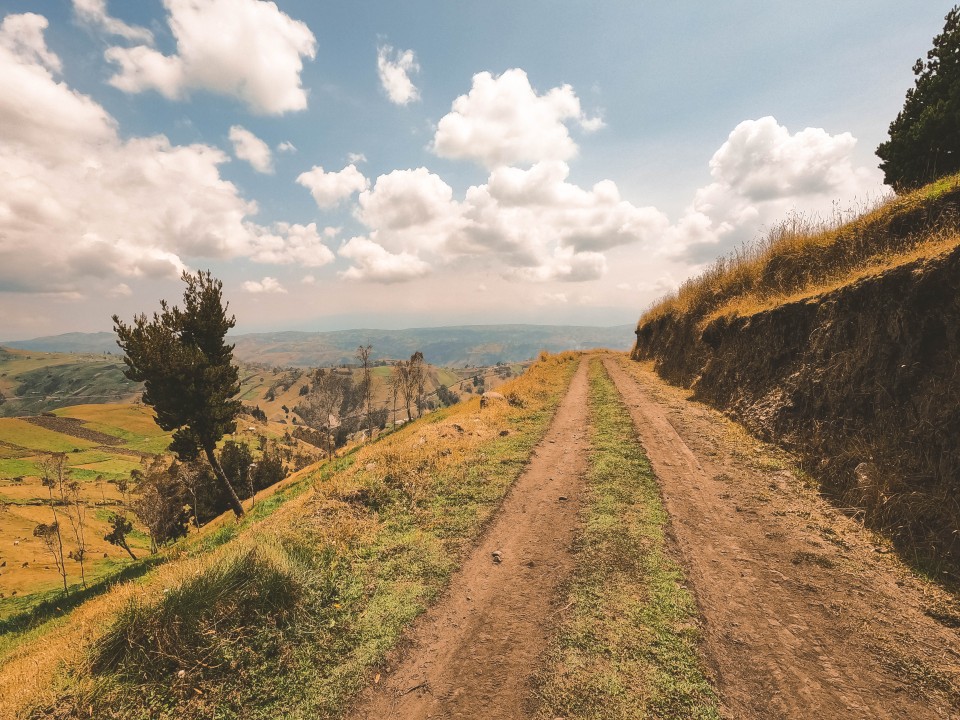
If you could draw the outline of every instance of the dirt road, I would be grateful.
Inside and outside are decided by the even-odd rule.
[[[660,483],[682,561],[704,619],[705,651],[726,716],[739,720],[793,718],[931,719],[960,718],[960,639],[947,595],[935,587],[915,579],[875,544],[875,539],[799,483],[792,473],[777,468],[776,454],[749,439],[713,410],[688,400],[685,392],[666,386],[650,371],[609,358],[604,363],[626,401]]]
[[[676,548],[703,618],[704,659],[721,701],[723,716],[731,720],[830,719],[960,719],[960,613],[955,600],[935,585],[913,577],[880,541],[824,501],[792,473],[783,455],[756,442],[715,411],[689,400],[686,392],[666,385],[649,370],[611,354],[603,362],[625,401],[660,482]],[[417,623],[405,648],[360,699],[351,717],[357,720],[444,718],[514,719],[530,717],[530,681],[557,614],[552,601],[563,578],[569,574],[587,454],[587,390],[584,361],[548,433],[479,546],[456,576],[443,600]]]
[[[517,481],[479,546],[452,580],[448,594],[415,626],[407,653],[362,696],[351,717],[366,720],[449,718],[513,720],[528,717],[529,677],[550,635],[552,604],[560,581],[570,573],[573,563],[569,550],[573,542],[586,462],[587,441],[586,430],[587,396],[586,363],[582,362],[543,442],[538,446],[527,470]]]

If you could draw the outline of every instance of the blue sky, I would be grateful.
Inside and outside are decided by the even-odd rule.
[[[645,306],[714,259],[794,212],[829,217],[837,210],[864,206],[884,192],[874,152],[912,83],[911,65],[928,49],[951,5],[939,2],[728,2],[707,4],[630,2],[261,2],[257,0],[3,0],[0,37],[0,340],[109,328],[111,313],[127,317],[180,295],[179,271],[210,268],[222,280],[240,331],[520,322],[610,325],[635,321]]]

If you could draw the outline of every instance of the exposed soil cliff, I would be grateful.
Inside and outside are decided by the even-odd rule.
[[[900,548],[960,576],[960,327],[960,246],[935,257],[918,260],[819,295],[747,316],[722,316],[702,326],[693,317],[667,313],[639,325],[634,358],[652,359],[658,372],[672,382],[692,387],[697,397],[729,413],[765,439],[776,441],[798,452],[829,494],[893,537]]]

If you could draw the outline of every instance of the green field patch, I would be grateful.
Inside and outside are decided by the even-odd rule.
[[[8,479],[23,476],[39,476],[39,470],[34,456],[19,458],[6,458],[0,459],[0,478]]]
[[[88,464],[102,462],[117,457],[108,451],[100,449],[83,450],[78,453],[70,453],[67,459],[68,465],[72,467],[80,466]]]
[[[0,418],[0,440],[31,450],[45,452],[70,452],[76,449],[86,449],[96,446],[92,442],[48,430],[19,419],[11,418]]]
[[[446,368],[436,368],[436,374],[438,383],[449,387],[459,382],[460,378],[456,373]]]
[[[75,475],[81,471],[87,471],[92,472],[95,476],[100,474],[106,477],[128,476],[132,470],[140,468],[140,462],[135,458],[123,456],[124,457],[113,457],[102,460],[98,462],[86,463],[79,465],[70,465]]]
[[[91,428],[124,439],[129,435],[154,435],[163,433],[154,422],[154,414],[150,407],[128,403],[118,404],[82,405],[69,406],[55,411],[58,416],[75,418],[87,422]]]
[[[17,446],[4,444],[0,444],[0,459],[9,459],[29,457],[36,454],[35,452],[28,449]]]
[[[73,403],[109,399],[115,402],[133,397],[140,389],[139,384],[131,382],[123,375],[123,365],[115,358],[111,359],[101,355],[26,353],[11,353],[0,358],[0,386],[11,399],[0,406],[0,416],[15,417],[38,414]]]
[[[156,425],[152,410],[145,406],[130,404],[105,404],[101,405],[80,405],[67,407],[56,411],[56,415],[83,420],[88,428],[120,439],[128,449],[151,454],[159,454],[166,451],[170,441],[170,435]]]

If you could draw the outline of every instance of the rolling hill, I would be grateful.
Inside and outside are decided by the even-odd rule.
[[[533,359],[542,350],[554,352],[605,347],[624,351],[631,346],[634,326],[626,325],[607,327],[533,325],[475,325],[395,330],[363,329],[323,332],[289,332],[237,334],[229,337],[236,345],[235,356],[239,361],[276,366],[331,366],[355,362],[354,352],[359,345],[373,345],[373,359],[399,359],[408,357],[417,350],[422,351],[427,362],[433,365],[452,367],[492,365],[498,362],[511,363]],[[119,353],[113,332],[71,333],[28,340],[1,342],[6,347],[32,351],[86,353]]]

